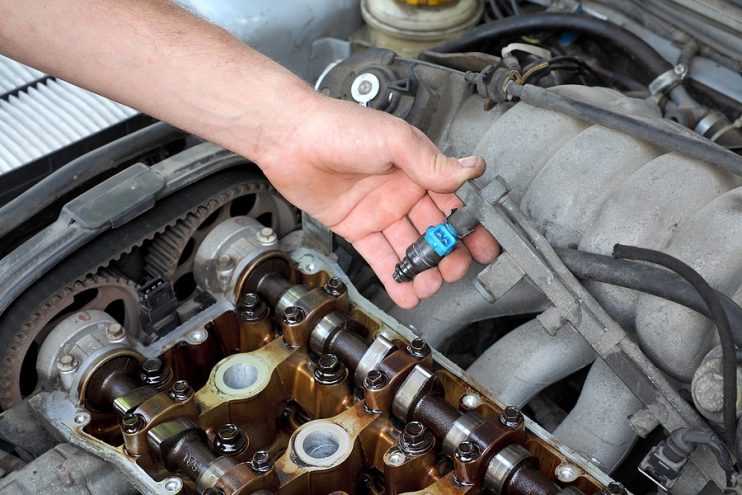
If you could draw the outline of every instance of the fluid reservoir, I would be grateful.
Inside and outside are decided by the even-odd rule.
[[[448,38],[456,36],[473,27],[479,22],[483,12],[483,4],[481,0],[362,0],[361,5],[363,18],[368,26],[368,40],[372,46],[390,49],[403,56],[412,56]]]

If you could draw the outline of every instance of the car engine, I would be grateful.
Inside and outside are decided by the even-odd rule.
[[[404,282],[436,264],[478,224],[492,233],[503,250],[493,264],[472,266],[467,275],[409,310],[394,306],[378,280],[352,246],[285,200],[248,159],[9,60],[1,62],[8,80],[0,101],[2,197],[0,214],[0,492],[72,494],[435,494],[576,495],[643,493],[717,494],[741,492],[742,416],[742,255],[742,3],[717,0],[530,0],[354,0],[289,3],[186,0],[179,2],[290,67],[326,95],[397,116],[416,126],[449,156],[481,155],[488,165],[485,174],[455,192],[463,205],[410,246],[394,277]],[[34,133],[57,122],[74,124],[54,142]]]

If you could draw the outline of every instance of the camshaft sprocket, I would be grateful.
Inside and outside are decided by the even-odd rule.
[[[0,369],[0,401],[5,407],[19,401],[35,387],[35,373],[29,374],[31,370],[35,369],[36,349],[51,330],[65,317],[75,311],[93,309],[105,311],[115,318],[130,331],[136,333],[139,326],[139,312],[137,286],[132,280],[119,276],[107,269],[102,269],[56,291],[37,306],[27,317],[9,344],[10,352],[4,353],[2,365]]]
[[[274,229],[281,236],[294,229],[298,221],[296,210],[288,203],[263,179],[256,179],[237,184],[221,192],[195,208],[183,218],[154,238],[148,247],[145,259],[145,271],[150,277],[162,276],[172,282],[178,300],[183,301],[190,296],[195,288],[192,273],[195,255],[203,239],[213,227],[230,217],[241,215],[252,216]]]

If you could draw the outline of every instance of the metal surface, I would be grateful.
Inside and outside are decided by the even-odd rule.
[[[354,374],[354,381],[358,386],[362,386],[369,371],[376,369],[386,356],[391,352],[394,347],[392,343],[380,334],[371,344],[368,349],[359,362]]]
[[[395,416],[402,419],[406,419],[415,400],[427,384],[435,378],[431,372],[417,364],[402,383],[394,397],[392,405],[392,411]]]
[[[512,445],[505,448],[494,456],[487,466],[485,478],[485,483],[487,487],[495,493],[501,493],[507,479],[517,466],[533,456],[529,451],[518,445]]]
[[[360,8],[358,0],[336,0],[328,2],[317,2],[304,0],[292,2],[277,2],[269,0],[254,0],[247,2],[240,0],[177,0],[181,5],[228,30],[242,41],[259,50],[301,76],[306,78],[312,71],[311,49],[316,40],[327,37],[346,39],[361,25]],[[286,43],[276,43],[276,40],[286,40]]]
[[[56,495],[135,495],[137,491],[120,472],[104,461],[76,446],[65,443],[55,447],[24,467],[0,479],[0,492],[21,495],[36,495],[42,493],[52,493]]]
[[[472,431],[484,423],[484,419],[477,412],[470,412],[463,415],[454,422],[454,425],[444,438],[443,443],[443,450],[449,455],[453,455],[460,444],[468,439]]]

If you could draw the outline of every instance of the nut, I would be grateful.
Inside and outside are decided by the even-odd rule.
[[[217,431],[214,443],[214,448],[219,455],[236,455],[244,451],[247,447],[247,437],[242,429],[237,426],[237,425],[229,423],[220,427]]]
[[[418,421],[413,421],[406,424],[400,437],[399,446],[404,452],[412,454],[418,454],[427,451],[434,443],[434,439],[432,433],[426,428],[424,424]]]
[[[327,282],[324,287],[324,291],[329,295],[334,297],[338,297],[342,295],[346,292],[347,288],[343,281],[337,277],[331,277]]]
[[[161,360],[157,358],[151,358],[144,361],[141,371],[139,375],[140,380],[143,384],[152,386],[158,388],[166,383],[171,377],[172,373],[169,367],[165,366]]]
[[[521,426],[524,420],[523,416],[518,408],[514,406],[507,406],[501,413],[499,418],[501,423],[507,427],[511,429],[515,429]]]
[[[177,380],[173,385],[168,394],[173,400],[180,402],[187,400],[193,394],[193,390],[186,380]]]
[[[110,341],[117,341],[122,339],[126,336],[126,332],[124,328],[118,323],[111,323],[106,330],[106,338]]]
[[[304,320],[305,316],[304,312],[301,308],[294,306],[288,306],[284,311],[284,321],[290,325],[295,325],[299,323]]]
[[[411,341],[407,347],[407,352],[412,356],[418,359],[425,358],[430,352],[430,348],[426,342],[420,338],[416,338]]]
[[[257,473],[262,474],[267,473],[271,469],[273,465],[273,461],[269,453],[269,452],[263,450],[255,452],[250,462],[251,469]]]
[[[78,368],[78,361],[73,355],[69,354],[64,354],[57,360],[57,370],[61,373],[71,372]]]
[[[475,460],[481,455],[481,451],[478,445],[470,441],[462,441],[458,446],[454,454],[455,457],[460,461],[466,463],[471,462]]]
[[[365,389],[372,390],[378,390],[384,387],[388,382],[388,376],[383,372],[375,369],[369,371],[366,376],[363,384]]]
[[[266,314],[268,309],[266,305],[256,293],[246,293],[240,300],[237,306],[237,312],[241,321],[254,321],[262,318]]]
[[[121,422],[121,426],[123,433],[128,434],[133,434],[137,433],[143,429],[146,424],[144,417],[142,415],[133,413],[129,413],[123,418]]]
[[[324,384],[334,384],[343,380],[346,375],[346,370],[344,365],[336,355],[332,354],[324,354],[319,358],[317,366],[314,371],[314,376],[317,381]]]

